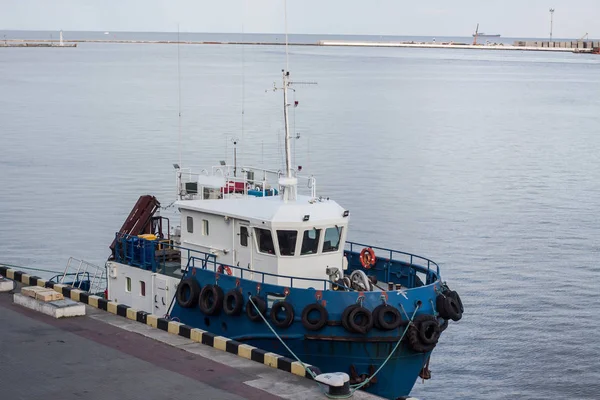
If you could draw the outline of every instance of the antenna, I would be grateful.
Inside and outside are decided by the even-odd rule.
[[[245,38],[244,21],[246,12],[246,1],[244,1],[243,13],[244,13],[242,20],[242,43],[241,47],[242,65],[241,77],[242,83],[241,81],[242,90],[241,97],[242,95],[241,104],[241,137],[242,143],[244,139],[245,123],[245,46],[244,44]]]
[[[279,89],[283,91],[283,105],[285,136],[285,175],[280,179],[279,183],[282,188],[282,197],[284,201],[295,200],[297,192],[297,178],[293,175],[292,170],[291,145],[291,140],[289,122],[289,115],[288,108],[290,105],[288,102],[288,90],[295,90],[289,86],[293,84],[314,84],[314,82],[294,82],[290,81],[288,44],[287,9],[287,1],[284,0],[285,39],[286,69],[282,69],[282,78],[283,84],[280,89],[275,83],[273,89],[275,91]]]
[[[178,22],[177,29],[177,58],[178,80],[178,149],[179,165],[182,165],[182,160],[181,149],[182,145],[181,112],[181,80],[180,57],[180,27]]]
[[[289,71],[289,64],[288,43],[288,35],[287,14],[287,0],[284,0],[284,15],[285,35],[285,44],[286,64],[286,71],[290,72]]]

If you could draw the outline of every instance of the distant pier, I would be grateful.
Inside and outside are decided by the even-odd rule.
[[[355,41],[333,40],[323,40],[318,42],[318,45],[323,46],[369,47],[387,47],[410,48],[427,48],[450,49],[500,50],[565,52],[586,53],[597,53],[600,49],[600,42],[586,41],[562,42],[534,42],[516,41],[513,45],[497,44],[474,44],[451,42],[389,42]]]
[[[600,54],[600,41],[579,40],[571,41],[515,41],[512,45],[499,43],[475,44],[460,42],[425,42],[405,41],[401,42],[387,41],[362,41],[340,40],[322,40],[312,43],[289,43],[290,46],[326,46],[349,47],[384,47],[407,48],[452,49],[495,50],[532,51],[587,53]],[[0,43],[0,47],[76,47],[78,43],[142,44],[178,44],[201,45],[242,45],[275,46],[285,45],[285,42],[215,41],[203,41],[133,40],[105,39],[72,39],[61,44],[56,40],[32,40],[10,39]]]
[[[32,43],[27,42],[23,43],[0,43],[0,47],[42,47],[46,48],[50,47],[61,48],[66,47],[70,48],[77,47],[77,43],[60,44],[52,43]]]

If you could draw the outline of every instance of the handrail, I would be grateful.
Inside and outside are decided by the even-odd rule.
[[[290,287],[294,287],[294,281],[303,281],[314,282],[318,284],[323,284],[324,290],[327,290],[327,286],[332,283],[330,280],[322,279],[298,277],[263,272],[252,269],[230,265],[223,263],[217,262],[216,255],[202,251],[190,249],[185,247],[172,244],[164,244],[163,251],[165,247],[176,249],[187,252],[187,267],[207,269],[209,262],[213,267],[213,271],[217,272],[218,267],[227,267],[241,271],[239,277],[243,279],[244,272],[251,274],[259,274],[261,277],[260,283],[265,283],[265,276],[287,279],[290,279]],[[122,244],[119,239],[131,239],[135,238],[139,240],[139,243],[159,243],[160,239],[154,240],[150,240],[130,235],[117,232],[116,237],[115,258],[119,261],[127,261],[127,255],[121,256],[120,251]],[[154,257],[149,263],[144,260],[136,260],[147,266],[151,266],[153,272],[156,272],[159,266],[156,262],[156,258],[160,258],[160,254],[158,257]],[[351,289],[339,284],[333,283],[333,284],[350,291]],[[196,260],[200,262],[200,266],[195,265]],[[145,248],[145,245],[141,245],[140,248]],[[144,256],[144,251],[140,253]],[[182,258],[185,254],[181,254]]]
[[[268,276],[278,278],[290,279],[290,283],[289,288],[294,288],[293,284],[294,280],[321,283],[323,284],[323,290],[327,290],[327,285],[332,283],[331,281],[323,279],[310,278],[298,277],[269,273],[250,269],[237,266],[230,265],[223,263],[219,263],[214,260],[209,261],[193,256],[189,259],[192,260],[191,268],[198,268],[193,261],[197,259],[198,260],[202,261],[202,269],[208,269],[207,265],[210,261],[213,265],[213,271],[218,273],[217,269],[226,267],[240,271],[240,279],[244,279],[243,276],[244,272],[261,275],[262,278],[260,282],[263,284],[265,283],[265,276]],[[338,286],[345,288],[345,286],[339,285]]]
[[[424,268],[425,266],[413,263],[413,259],[421,260],[427,262],[427,272],[429,273],[431,266],[435,266],[438,277],[440,276],[440,269],[439,265],[435,262],[431,260],[421,256],[409,253],[391,249],[359,243],[347,241],[346,246],[350,245],[350,250],[352,253],[354,245],[365,248],[372,248],[378,250],[389,252],[389,260],[394,260],[393,255],[398,254],[410,257],[410,266],[419,266]]]
[[[242,166],[238,168],[242,173],[235,177],[233,173],[236,167],[229,165],[223,166],[215,166],[211,168],[211,174],[205,169],[201,170],[200,173],[196,172],[190,167],[177,170],[177,177],[178,195],[181,193],[183,184],[197,181],[200,176],[217,176],[223,178],[228,182],[224,183],[244,183],[244,190],[243,194],[247,196],[250,183],[257,184],[262,187],[263,197],[265,196],[266,186],[279,187],[279,178],[283,172],[250,166]],[[309,189],[311,197],[316,198],[316,178],[312,175],[298,175],[295,170],[293,175],[299,180],[306,180],[307,184],[306,187]],[[231,193],[223,193],[223,198],[228,198]],[[246,172],[252,172],[253,178],[249,178]]]
[[[146,260],[146,255],[144,250],[139,252],[140,259],[134,260],[134,254],[129,254],[129,248],[121,256],[120,251],[123,244],[121,239],[137,239],[139,248],[146,248],[146,243],[152,243],[157,244],[162,241],[160,239],[150,240],[130,235],[117,232],[116,237],[115,257],[120,261],[128,262],[128,257],[131,258],[132,265],[141,264],[142,267],[151,267],[153,272],[157,272],[166,262],[165,257],[166,254],[165,249],[178,249],[181,253],[181,258],[186,257],[186,267],[207,269],[210,263],[214,272],[220,267],[227,267],[240,271],[240,278],[244,279],[244,273],[253,274],[259,274],[260,280],[250,279],[258,282],[265,283],[265,277],[270,277],[286,279],[290,279],[290,287],[294,287],[294,281],[313,282],[319,285],[323,284],[323,290],[327,290],[328,285],[336,285],[347,290],[351,289],[326,279],[298,277],[264,272],[238,266],[217,262],[216,255],[199,250],[195,250],[175,244],[162,242],[163,246],[163,259],[161,263],[161,253],[157,254],[153,246],[152,256],[150,260]],[[402,261],[397,258],[395,260],[393,255],[401,255],[410,257],[410,267],[416,267],[425,268],[425,266],[414,263],[415,260],[419,260],[426,261],[427,275],[434,266],[439,279],[440,275],[440,269],[438,264],[431,260],[424,257],[409,253],[391,249],[352,242],[346,242],[346,246],[350,247],[349,251],[353,251],[354,246],[369,247],[378,250],[389,252],[389,261],[393,260]],[[200,262],[200,266],[196,266],[196,261]]]

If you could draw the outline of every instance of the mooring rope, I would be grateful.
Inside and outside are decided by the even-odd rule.
[[[283,340],[276,332],[269,323],[256,305],[252,299],[250,295],[249,300],[268,327],[271,331],[278,339],[283,345],[293,356],[302,366],[305,370],[309,372],[313,379],[316,377],[315,373],[302,362],[299,358],[287,345]]]
[[[381,370],[388,362],[399,347],[408,330],[413,323],[414,318],[421,305],[417,305],[406,327],[393,349],[379,368],[369,377],[363,382],[359,384],[351,385],[351,389],[349,395],[331,395],[324,391],[324,393],[328,398],[337,399],[346,399],[352,397],[356,391],[360,389],[369,383]],[[252,299],[250,295],[249,300],[270,330],[290,353],[315,380],[316,376],[315,373],[302,362],[299,358],[287,345],[272,327]],[[402,307],[405,314],[408,319],[408,316]],[[322,388],[322,384],[318,383],[321,388]]]
[[[61,274],[61,272],[59,271],[42,269],[38,268],[24,266],[20,266],[11,264],[4,263],[0,263],[0,265],[2,265],[14,268],[27,270],[39,272],[43,272],[50,273],[54,275]]]

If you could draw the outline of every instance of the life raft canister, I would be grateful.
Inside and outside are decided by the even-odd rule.
[[[177,302],[181,307],[185,308],[189,308],[194,307],[198,304],[199,296],[201,289],[199,284],[197,280],[193,278],[187,278],[182,280],[177,287],[176,294],[176,298]]]
[[[374,250],[371,248],[364,248],[361,252],[359,257],[361,264],[365,269],[369,269],[374,266],[376,262],[376,258]]]

